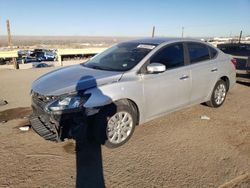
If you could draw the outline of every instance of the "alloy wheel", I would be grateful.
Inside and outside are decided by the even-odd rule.
[[[133,127],[133,120],[131,114],[127,113],[129,112],[122,111],[120,112],[118,112],[111,117],[108,122],[107,129],[107,137],[110,142],[114,144],[119,144],[125,140],[129,137],[132,131]]]

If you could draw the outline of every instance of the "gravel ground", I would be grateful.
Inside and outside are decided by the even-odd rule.
[[[202,105],[197,105],[162,117],[137,127],[133,136],[127,144],[117,149],[108,149],[102,146],[86,143],[81,146],[70,140],[62,143],[55,143],[43,140],[31,130],[22,132],[18,128],[24,125],[28,125],[27,119],[22,118],[11,120],[5,123],[0,123],[0,187],[75,187],[101,187],[105,184],[108,187],[220,187],[250,187],[250,179],[249,175],[250,169],[250,88],[245,85],[237,84],[229,94],[223,106],[217,109],[213,109]],[[8,105],[0,107],[0,111],[10,108],[29,106],[29,89],[31,81],[41,74],[47,71],[47,69],[40,69],[35,71],[25,70],[9,73],[8,77],[5,71],[0,72],[0,80],[5,80],[0,83],[1,97],[8,101]],[[211,120],[203,120],[199,118],[203,115],[207,115]]]

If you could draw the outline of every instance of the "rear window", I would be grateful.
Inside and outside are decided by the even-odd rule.
[[[191,65],[192,63],[196,63],[201,61],[208,60],[210,59],[210,57],[208,47],[206,45],[197,43],[188,43],[188,48],[190,60]]]

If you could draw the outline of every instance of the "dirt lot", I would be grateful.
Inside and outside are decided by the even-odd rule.
[[[0,187],[75,187],[100,187],[105,183],[106,187],[224,187],[250,187],[250,86],[238,84],[229,94],[225,103],[221,108],[213,109],[202,105],[198,105],[176,112],[137,127],[132,139],[122,147],[112,150],[92,144],[87,144],[76,147],[74,142],[70,140],[62,143],[53,143],[42,139],[31,130],[22,133],[18,128],[29,123],[26,118],[13,119],[0,124]],[[38,70],[0,71],[0,98],[6,99],[10,104],[0,107],[0,112],[9,108],[26,107],[30,106],[29,91],[31,80],[51,69],[36,69]],[[201,115],[208,115],[211,120],[200,120]],[[10,112],[20,118],[19,110]]]

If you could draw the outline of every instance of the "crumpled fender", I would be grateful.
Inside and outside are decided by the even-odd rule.
[[[84,94],[91,94],[90,98],[87,101],[84,105],[85,108],[99,108],[106,105],[110,104],[115,101],[117,101],[123,99],[128,99],[134,102],[136,105],[140,113],[140,117],[143,118],[141,115],[144,113],[140,110],[144,110],[142,108],[144,102],[143,91],[143,85],[139,82],[132,82],[126,81],[124,82],[116,82],[89,89],[89,90],[85,91]]]

